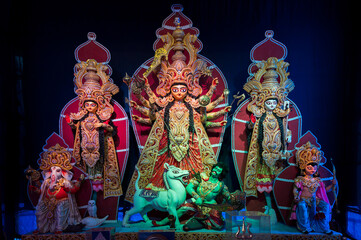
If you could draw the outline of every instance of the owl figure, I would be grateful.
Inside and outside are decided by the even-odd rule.
[[[97,217],[97,208],[95,200],[89,200],[88,203],[87,210],[90,217],[98,218]]]

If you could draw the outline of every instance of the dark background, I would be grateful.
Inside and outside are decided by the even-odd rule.
[[[0,43],[1,47],[0,84],[1,93],[0,106],[1,111],[0,134],[0,199],[5,216],[5,231],[12,236],[15,231],[15,214],[19,209],[19,203],[25,203],[25,208],[30,207],[26,194],[24,169],[30,164],[34,167],[47,137],[53,132],[58,132],[58,121],[60,112],[65,104],[75,96],[73,83],[74,51],[77,46],[87,40],[87,33],[91,31],[97,33],[97,40],[111,51],[112,57],[110,64],[113,69],[112,79],[122,89],[114,98],[130,113],[123,99],[129,93],[121,80],[126,71],[131,75],[146,60],[155,55],[152,46],[156,39],[155,32],[170,13],[172,3],[181,3],[184,7],[183,13],[193,21],[193,26],[200,30],[199,38],[204,46],[201,54],[215,63],[226,77],[232,95],[241,90],[248,76],[247,69],[250,63],[249,52],[254,45],[264,39],[264,32],[269,29],[275,32],[274,38],[287,46],[290,77],[296,86],[289,96],[298,106],[303,116],[303,133],[310,129],[316,136],[327,158],[333,158],[337,168],[337,174],[340,187],[339,202],[343,214],[347,205],[361,205],[361,179],[356,177],[361,174],[360,159],[360,133],[361,129],[360,112],[360,35],[361,26],[359,6],[348,1],[284,1],[268,0],[176,1],[147,1],[143,3],[136,1],[100,1],[96,2],[74,1],[70,4],[59,4],[53,1],[2,1]],[[230,151],[230,128],[229,123],[220,157],[230,165],[230,175],[225,181],[232,189],[236,189],[234,171]],[[138,158],[137,146],[132,129],[128,169],[132,169]],[[125,190],[130,177],[130,173],[124,177],[123,186]],[[23,57],[22,67],[18,64],[16,55]]]

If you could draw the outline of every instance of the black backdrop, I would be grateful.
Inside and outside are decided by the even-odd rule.
[[[25,208],[30,207],[26,194],[23,170],[31,163],[34,167],[47,137],[53,132],[58,132],[58,117],[63,106],[75,96],[73,83],[74,49],[87,40],[86,36],[89,31],[97,33],[97,40],[109,49],[112,55],[111,65],[113,69],[112,77],[122,90],[114,98],[130,113],[124,101],[128,89],[121,81],[126,71],[131,75],[143,62],[154,55],[152,45],[156,38],[155,32],[171,12],[170,8],[173,3],[181,3],[184,7],[184,13],[200,31],[200,38],[204,46],[201,53],[215,63],[225,75],[232,95],[241,90],[248,76],[249,52],[254,45],[264,39],[264,32],[269,29],[275,32],[274,38],[287,45],[290,76],[297,88],[288,96],[298,105],[303,117],[303,133],[310,130],[316,135],[327,158],[335,159],[340,187],[339,199],[342,211],[348,205],[361,205],[361,179],[356,176],[361,174],[360,159],[360,133],[361,129],[360,112],[360,24],[358,6],[346,1],[292,1],[260,0],[185,1],[149,1],[142,3],[137,1],[97,2],[74,1],[70,4],[58,4],[52,1],[7,1],[2,2],[0,43],[2,51],[0,71],[1,81],[1,92],[0,157],[1,201],[5,214],[6,230],[11,236],[15,231],[14,213],[19,209],[19,203],[25,203]],[[228,125],[220,158],[229,164],[230,174],[226,182],[233,189],[237,188],[230,151],[230,129]],[[123,183],[124,190],[139,155],[133,134],[131,138],[128,171]],[[22,68],[18,63],[17,56],[23,57]]]

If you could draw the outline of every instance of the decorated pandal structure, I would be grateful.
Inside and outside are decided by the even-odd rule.
[[[156,55],[143,63],[131,77],[125,76],[122,81],[128,85],[130,116],[140,154],[134,169],[126,169],[129,149],[129,120],[123,107],[112,98],[120,89],[111,78],[110,51],[98,42],[94,33],[88,33],[88,40],[75,49],[74,81],[76,97],[68,102],[61,112],[59,120],[59,133],[52,133],[46,140],[37,165],[26,169],[26,176],[29,181],[28,195],[35,209],[36,227],[31,233],[23,235],[23,239],[341,239],[341,234],[330,229],[331,213],[337,199],[338,188],[334,174],[324,166],[327,161],[315,136],[309,131],[303,134],[301,111],[288,96],[297,89],[289,77],[286,46],[273,38],[273,31],[265,31],[266,38],[252,48],[250,56],[252,62],[248,68],[249,77],[242,85],[248,95],[233,95],[235,105],[229,104],[227,82],[221,70],[209,59],[199,54],[204,45],[198,38],[199,31],[183,13],[183,7],[177,3],[171,7],[172,12],[156,32],[157,38],[153,46]],[[227,166],[218,160],[227,121],[231,124],[232,156],[238,180],[238,190],[231,192],[222,180],[227,177]],[[127,211],[118,213],[122,194],[133,206]],[[122,182],[125,170],[134,172],[126,189],[122,189]],[[232,107],[236,108],[232,116],[227,116]]]

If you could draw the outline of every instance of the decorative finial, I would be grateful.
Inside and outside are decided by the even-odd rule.
[[[182,12],[183,10],[183,6],[180,4],[174,4],[171,6],[171,10],[174,12]]]
[[[126,74],[123,78],[123,82],[129,87],[130,85],[132,80],[128,74],[126,72]]]
[[[88,40],[94,40],[92,41],[96,40],[96,34],[94,32],[90,32],[87,34]]]
[[[272,38],[274,36],[274,32],[271,30],[267,30],[265,33],[265,37],[268,38]]]

